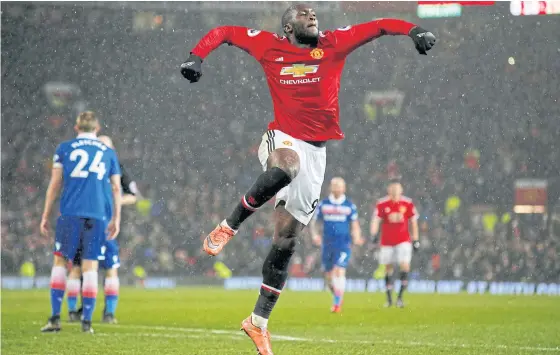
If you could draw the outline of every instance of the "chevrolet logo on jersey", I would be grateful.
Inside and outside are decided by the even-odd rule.
[[[319,67],[320,66],[316,65],[294,64],[294,65],[287,67],[283,67],[281,71],[280,75],[291,75],[294,77],[304,77],[308,75],[306,74],[313,74],[317,72]]]

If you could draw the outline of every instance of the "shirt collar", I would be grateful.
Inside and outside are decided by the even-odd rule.
[[[346,198],[345,194],[341,195],[338,199],[333,196],[335,195],[331,194],[329,196],[329,201],[334,204],[342,204],[346,199]]]
[[[93,139],[97,140],[98,139],[96,133],[80,133],[79,135],[78,133],[77,139]]]

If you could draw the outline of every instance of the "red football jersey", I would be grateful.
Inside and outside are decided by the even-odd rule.
[[[405,242],[410,242],[409,228],[409,220],[418,219],[418,213],[411,199],[401,196],[400,200],[394,201],[387,197],[379,200],[376,204],[374,212],[374,218],[378,218],[382,220],[381,227],[381,246],[393,246]]]
[[[280,37],[273,33],[235,26],[224,26],[213,29],[200,40],[191,53],[204,59],[212,51],[224,43],[236,46],[244,50],[254,57],[263,67],[271,94],[274,108],[274,121],[269,124],[268,129],[272,130],[277,129],[295,138],[310,141],[323,141],[333,139],[343,139],[344,135],[339,125],[339,99],[340,79],[346,56],[360,46],[383,35],[407,35],[415,25],[405,21],[393,19],[381,19],[353,26],[349,26],[332,31],[320,32],[317,48],[300,48],[292,44],[284,37]]]

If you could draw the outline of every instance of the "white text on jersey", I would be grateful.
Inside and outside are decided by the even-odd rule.
[[[321,77],[317,77],[315,78],[293,79],[288,80],[280,79],[280,83],[283,84],[289,85],[302,84],[316,83],[320,82]]]

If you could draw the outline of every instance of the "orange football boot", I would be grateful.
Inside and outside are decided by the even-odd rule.
[[[342,311],[341,306],[337,305],[333,305],[331,308],[331,312],[334,313],[341,313]]]
[[[223,226],[220,224],[204,239],[203,246],[204,251],[211,256],[215,256],[221,252],[224,247],[230,240],[235,234],[235,231],[227,226]]]
[[[251,321],[251,316],[250,316],[244,320],[241,325],[242,326],[241,330],[243,330],[251,339],[255,345],[259,355],[273,355],[271,347],[270,339],[270,335],[269,331],[265,328],[260,328],[253,325]]]

